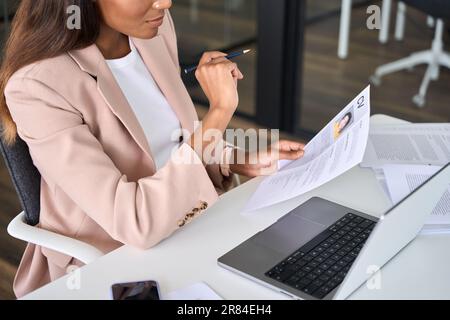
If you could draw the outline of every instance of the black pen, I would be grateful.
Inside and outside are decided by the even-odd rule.
[[[246,54],[250,52],[252,50],[248,49],[247,50],[243,50],[231,53],[226,56],[225,57],[225,58],[230,59]],[[192,66],[185,68],[184,71],[187,74],[194,71],[198,68],[198,65],[192,65]]]

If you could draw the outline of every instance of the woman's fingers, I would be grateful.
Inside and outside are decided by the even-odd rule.
[[[304,150],[305,146],[303,143],[293,141],[285,140],[280,140],[278,144],[278,149],[281,151],[297,151]]]
[[[227,69],[232,72],[233,76],[235,76],[240,79],[243,78],[243,74],[242,73],[239,69],[236,63],[226,58],[224,57],[226,56],[219,56],[208,62],[209,63],[217,65],[222,65],[226,66]]]
[[[199,65],[200,65],[212,62],[213,60],[227,56],[227,54],[222,52],[216,51],[213,51],[209,52],[205,52],[202,56],[200,60]]]
[[[274,161],[281,160],[296,160],[304,156],[304,149],[305,145],[303,143],[292,141],[285,140],[281,140],[272,145],[271,153],[271,157]]]
[[[237,88],[238,82],[238,81],[243,79],[244,77],[242,73],[241,72],[237,66],[236,69],[233,70],[232,73],[233,78],[236,86]]]
[[[227,54],[222,52],[214,51],[212,52],[208,52],[204,53],[200,61],[199,65],[207,64],[209,63],[217,65],[224,65],[231,72],[234,79],[237,80],[242,80],[244,77],[242,73],[238,67],[236,63],[233,62],[226,58]]]
[[[232,74],[235,79],[239,79],[240,73],[238,68],[236,68],[232,70]]]
[[[279,160],[296,160],[302,158],[304,155],[304,151],[302,150],[299,150],[295,151],[279,151]]]
[[[261,164],[257,166],[253,166],[246,171],[247,176],[254,177],[265,175],[270,175],[276,173],[278,170],[278,162],[271,162],[271,163],[264,165]]]
[[[202,56],[200,60],[199,65],[201,65],[209,63],[219,64],[220,63],[226,63],[231,71],[233,72],[233,76],[240,80],[244,78],[244,76],[237,66],[237,64],[225,58],[227,54],[222,52],[216,51],[213,51],[209,52],[205,52]]]
[[[237,64],[224,57],[219,57],[209,62],[209,63],[218,67],[223,67],[232,73],[234,77],[234,74],[238,74],[238,69],[239,71]]]
[[[278,170],[278,161],[273,161],[270,166],[260,169],[260,171],[259,175],[270,175],[275,174]]]
[[[242,80],[244,77],[244,76],[240,70],[239,68],[236,68],[235,72],[234,70],[235,74],[235,75],[238,80]]]
[[[243,75],[242,74],[239,70],[238,68],[234,70],[233,69],[232,74],[236,87],[238,86],[238,81],[242,80],[243,79]]]

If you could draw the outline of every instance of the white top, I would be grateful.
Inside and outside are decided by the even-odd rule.
[[[106,61],[135,114],[146,135],[157,169],[162,168],[169,160],[173,150],[179,148],[181,131],[180,121],[154,80],[135,47],[130,41],[131,52],[123,58]]]

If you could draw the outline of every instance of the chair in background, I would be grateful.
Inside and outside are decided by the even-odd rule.
[[[446,0],[403,0],[404,4],[417,8],[426,14],[435,18],[435,36],[431,49],[414,53],[410,56],[387,64],[379,67],[370,79],[374,85],[380,85],[383,76],[406,69],[410,69],[421,64],[427,64],[428,67],[420,88],[419,93],[413,97],[413,102],[419,107],[424,107],[426,103],[426,96],[431,80],[439,80],[440,68],[442,66],[450,68],[450,54],[444,51],[443,35],[444,29],[444,19],[450,19],[450,1]]]
[[[406,17],[407,5],[402,1],[398,1],[397,13],[395,29],[395,39],[399,41],[403,40],[404,38],[405,27],[406,21]],[[427,19],[427,23],[428,27],[432,28],[435,27],[435,20],[432,16],[428,16]]]
[[[6,146],[0,138],[0,149],[8,169],[21,204],[24,211],[17,216],[8,226],[8,233],[13,237],[34,244],[74,257],[85,264],[89,264],[104,254],[90,245],[74,239],[41,229],[37,226],[39,222],[40,212],[40,191],[41,177],[39,172],[33,164],[27,145],[19,137],[13,146]]]
[[[352,0],[342,0],[341,7],[340,28],[338,48],[338,57],[345,60],[348,56],[349,48],[349,41],[351,20]],[[379,31],[379,42],[383,44],[387,43],[389,39],[390,23],[392,7],[392,0],[382,0],[381,17],[381,28]],[[398,1],[395,30],[395,39],[399,41],[403,40],[405,27],[407,7],[403,1]],[[428,16],[427,20],[427,24],[430,28],[435,26],[435,22],[432,16]]]
[[[348,57],[349,47],[349,43],[351,20],[351,14],[353,2],[352,0],[342,0],[341,7],[340,27],[338,47],[338,57],[341,59],[345,59]],[[379,39],[380,43],[386,43],[389,38],[389,31],[392,0],[383,0],[382,5],[381,28],[379,34]]]

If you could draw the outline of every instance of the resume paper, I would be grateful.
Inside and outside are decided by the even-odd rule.
[[[249,212],[291,199],[310,191],[334,179],[359,164],[363,159],[368,140],[370,121],[370,87],[367,87],[317,135],[305,146],[305,156],[301,159],[289,163],[283,162],[280,166],[280,170],[275,174],[264,179],[244,208],[244,212]]]

